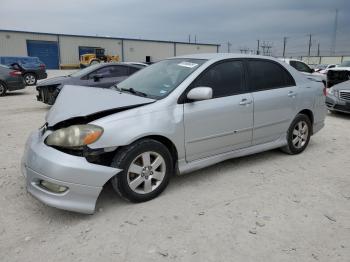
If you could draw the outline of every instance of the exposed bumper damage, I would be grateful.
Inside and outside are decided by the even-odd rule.
[[[26,179],[27,190],[37,199],[50,206],[58,208],[77,212],[90,214],[94,212],[97,199],[105,183],[111,178],[120,172],[120,169],[89,163],[84,157],[75,156],[67,154],[45,145],[43,141],[45,137],[38,131],[32,133],[27,141],[24,154],[22,161],[22,172]],[[56,192],[42,186],[42,180],[67,189],[63,192]]]

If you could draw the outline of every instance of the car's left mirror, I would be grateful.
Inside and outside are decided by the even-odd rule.
[[[189,92],[187,95],[187,99],[195,101],[206,100],[211,99],[213,95],[213,91],[212,88],[208,87],[196,87],[189,91]]]

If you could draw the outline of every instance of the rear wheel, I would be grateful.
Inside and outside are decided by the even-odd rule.
[[[0,96],[4,96],[6,93],[7,89],[6,85],[2,82],[0,82]]]
[[[31,86],[36,84],[37,80],[37,78],[35,74],[31,73],[28,73],[24,75],[24,81],[27,86]]]
[[[99,64],[101,62],[98,60],[93,60],[90,62],[90,66],[91,65]]]
[[[112,162],[112,166],[122,169],[123,171],[116,175],[111,181],[114,189],[119,195],[128,200],[134,202],[142,202],[150,200],[159,195],[166,187],[173,172],[173,160],[169,151],[162,143],[152,139],[145,139],[136,142],[121,150],[114,158]]]
[[[304,151],[308,144],[310,139],[312,129],[311,124],[309,117],[303,114],[298,114],[293,121],[290,126],[287,133],[287,142],[288,142],[287,146],[283,147],[282,150],[287,153],[290,154],[298,154]]]

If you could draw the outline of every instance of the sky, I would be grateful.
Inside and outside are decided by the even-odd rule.
[[[350,55],[350,0],[225,0],[171,0],[78,0],[62,0],[58,1],[46,0],[0,0],[0,29],[56,33],[106,36],[163,40],[178,41],[189,41],[190,34],[192,43],[196,35],[197,42],[221,44],[220,51],[228,52],[228,42],[230,42],[230,52],[238,52],[242,49],[257,50],[257,40],[271,46],[272,53],[277,56],[282,54],[283,44],[283,38],[287,36],[286,49],[286,56],[306,55],[308,51],[309,35],[311,33],[311,54],[316,54],[319,43],[321,55],[329,55],[332,45],[335,16],[335,10],[339,9],[336,48],[336,55]]]

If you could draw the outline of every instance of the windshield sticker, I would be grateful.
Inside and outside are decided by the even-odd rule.
[[[184,61],[184,62],[179,63],[178,65],[184,67],[190,68],[194,68],[194,67],[198,66],[198,64]]]

